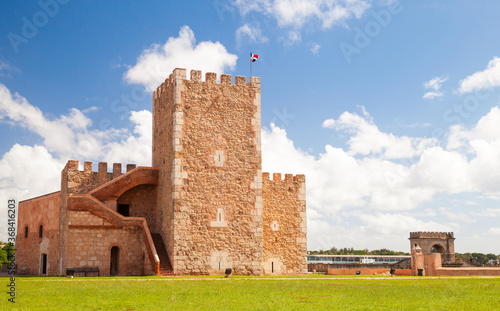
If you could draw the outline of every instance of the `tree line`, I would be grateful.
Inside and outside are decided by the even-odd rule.
[[[496,265],[500,264],[500,255],[496,255],[491,253],[487,254],[479,253],[455,253],[455,257],[456,261],[463,261],[470,262],[476,264],[486,265],[490,264],[491,265]]]
[[[387,249],[383,248],[383,249],[369,251],[368,249],[358,250],[353,249],[355,248],[341,248],[337,249],[336,247],[332,247],[332,248],[328,250],[310,251],[309,254],[312,255],[410,255],[409,253],[394,251]]]

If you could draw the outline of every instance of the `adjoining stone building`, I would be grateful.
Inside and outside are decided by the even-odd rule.
[[[460,262],[455,262],[454,242],[455,240],[453,232],[411,232],[409,238],[411,245],[411,267],[413,275],[418,276],[433,276],[446,277],[479,275],[496,276],[500,276],[500,268],[490,267],[477,267],[465,266]]]
[[[233,85],[231,75],[221,75],[219,84],[215,73],[207,73],[203,82],[200,71],[191,71],[190,79],[186,78],[186,69],[175,69],[168,79],[153,93],[153,152],[152,167],[137,167],[128,164],[124,174],[120,164],[113,164],[113,172],[108,172],[107,163],[99,163],[95,172],[91,162],[85,162],[80,172],[78,161],[69,160],[61,174],[61,191],[20,202],[16,247],[18,268],[26,268],[31,275],[64,275],[67,268],[87,269],[98,268],[100,275],[220,274],[227,268],[232,268],[234,273],[248,275],[295,274],[307,273],[307,261],[305,176],[286,174],[282,180],[281,174],[262,173],[261,142],[261,106],[260,77],[236,77]]]

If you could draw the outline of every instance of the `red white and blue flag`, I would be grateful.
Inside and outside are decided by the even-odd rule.
[[[258,55],[251,53],[250,54],[250,61],[253,62],[257,61],[258,57]]]

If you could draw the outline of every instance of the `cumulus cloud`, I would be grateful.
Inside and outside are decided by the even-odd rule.
[[[154,44],[144,50],[138,58],[136,64],[130,67],[124,75],[124,80],[129,83],[143,85],[148,91],[152,92],[165,80],[165,76],[170,73],[177,67],[185,68],[189,71],[193,69],[205,72],[215,72],[221,74],[229,70],[233,70],[236,66],[237,56],[228,52],[224,46],[219,42],[204,41],[197,44],[194,33],[188,26],[184,26],[180,29],[178,37],[170,37],[165,44]]]
[[[115,141],[122,139],[127,138],[131,135],[127,129],[110,129],[104,130],[92,129],[92,121],[85,113],[75,108],[70,108],[69,113],[55,118],[49,118],[37,107],[31,104],[23,97],[19,93],[12,94],[8,88],[4,85],[0,84],[0,116],[6,119],[15,126],[19,126],[27,129],[41,137],[43,140],[43,147],[60,158],[77,158],[94,159],[105,158],[113,146]],[[143,128],[142,124],[137,122],[145,122],[144,118],[138,118],[133,114],[131,120],[137,126]],[[151,136],[143,130],[136,130],[135,133],[140,135],[144,134],[148,136],[141,138],[151,140]],[[85,111],[89,112],[95,111],[92,107]],[[135,158],[141,162],[145,161],[139,157]],[[131,148],[130,151],[136,151]]]
[[[253,26],[247,23],[246,24],[238,28],[236,32],[236,40],[238,48],[244,43],[263,43],[268,42],[268,38],[264,35],[262,33],[261,29],[257,26]]]
[[[492,234],[499,235],[500,235],[500,228],[497,228],[494,227],[490,228],[488,232]]]
[[[497,201],[500,192],[500,171],[500,148],[498,131],[494,130],[496,124],[500,124],[500,108],[495,107],[471,128],[450,129],[448,140],[443,143],[424,137],[397,136],[380,130],[364,108],[361,115],[344,111],[339,118],[325,120],[323,127],[348,135],[347,148],[342,149],[329,145],[317,157],[295,147],[284,129],[272,126],[262,132],[263,154],[263,170],[307,174],[308,224],[310,249],[329,248],[333,246],[386,247],[387,238],[406,249],[408,231],[458,231],[465,226],[476,221],[478,217],[498,217],[498,209],[476,207],[474,212],[458,212],[452,207],[426,207],[423,213],[418,208],[433,205],[438,195],[457,195],[478,194]]]
[[[489,63],[486,69],[482,71],[479,71],[471,75],[460,81],[459,92],[462,94],[471,92],[479,90],[487,89],[500,86],[500,57],[494,57]]]
[[[91,107],[84,112],[72,107],[67,114],[54,118],[49,118],[37,107],[29,103],[25,98],[18,94],[12,94],[8,88],[0,83],[0,117],[15,127],[23,127],[36,134],[41,138],[41,144],[32,146],[16,144],[7,152],[0,157],[0,201],[5,203],[8,198],[13,198],[18,201],[56,191],[60,189],[60,173],[66,162],[70,159],[126,163],[135,163],[139,165],[151,165],[152,114],[148,111],[132,111],[130,120],[134,127],[133,133],[126,129],[118,129],[100,130],[91,128],[93,122],[84,113],[96,110]],[[6,216],[5,205],[1,205],[0,210],[0,222],[6,223]],[[0,232],[0,240],[4,239],[4,232]]]
[[[323,127],[347,132],[353,134],[348,141],[350,155],[380,155],[387,159],[408,158],[420,155],[425,149],[436,144],[436,140],[427,138],[412,138],[405,136],[397,137],[390,133],[381,132],[375,124],[370,116],[363,108],[364,116],[360,116],[354,113],[344,112],[337,120],[333,119],[324,120]]]
[[[274,18],[280,27],[290,27],[296,29],[301,29],[304,25],[309,24],[318,23],[321,28],[326,29],[330,28],[337,24],[343,23],[347,20],[354,18],[360,18],[367,9],[370,8],[370,1],[364,0],[263,0],[251,1],[235,0],[234,5],[239,9],[241,14],[245,15],[251,12],[258,12]]]
[[[440,91],[442,84],[448,80],[448,76],[442,76],[440,77],[436,77],[424,83],[423,85],[426,90],[432,90],[427,92],[426,92],[423,97],[425,99],[433,99],[437,97],[440,97],[444,95],[444,93]]]

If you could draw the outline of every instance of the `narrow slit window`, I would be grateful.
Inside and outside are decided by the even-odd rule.
[[[39,238],[42,238],[43,236],[43,227],[44,226],[40,225],[39,230]]]
[[[25,238],[28,238],[28,232],[29,230],[27,225],[25,228]]]

